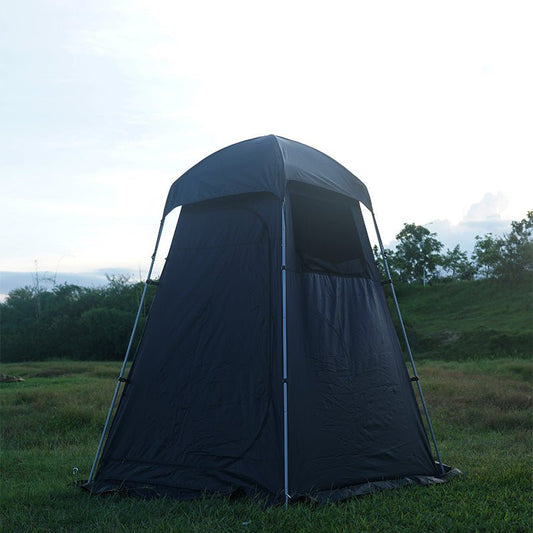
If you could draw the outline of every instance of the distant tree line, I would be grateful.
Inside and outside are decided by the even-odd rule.
[[[144,283],[131,283],[127,276],[109,276],[107,286],[98,288],[81,287],[73,284],[54,285],[51,290],[43,289],[37,282],[31,287],[18,288],[10,292],[5,302],[0,305],[1,318],[0,357],[4,361],[36,360],[58,358],[93,359],[121,359],[128,342],[139,304]],[[150,286],[141,315],[140,332],[142,330],[153,295],[153,287]]]
[[[36,279],[35,285],[12,290],[4,303],[0,304],[0,357],[2,361],[16,361],[61,358],[90,359],[118,359],[123,358],[144,286],[142,282],[132,283],[126,276],[111,276],[106,287],[91,288],[70,284],[54,285],[46,290]],[[490,234],[477,237],[471,258],[457,246],[442,253],[443,245],[426,227],[406,223],[396,237],[398,242],[394,250],[387,250],[386,254],[394,281],[409,284],[425,284],[446,281],[470,280],[480,278],[495,278],[508,281],[518,280],[533,274],[533,210],[521,222],[511,222],[511,232],[501,237]],[[137,331],[142,331],[155,291],[150,285]],[[383,263],[378,259],[384,280]]]
[[[424,285],[435,282],[469,280],[484,278],[498,279],[512,282],[523,279],[533,274],[533,211],[529,211],[523,220],[511,222],[511,232],[502,236],[496,236],[491,233],[475,237],[475,244],[471,257],[457,245],[453,249],[442,252],[444,245],[437,239],[437,235],[425,227],[411,223],[406,223],[403,228],[396,236],[397,243],[395,249],[386,249],[385,253],[393,282]],[[378,247],[373,248],[382,276],[386,276]]]

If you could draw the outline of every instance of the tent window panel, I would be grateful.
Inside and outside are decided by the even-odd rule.
[[[350,201],[339,195],[323,192],[319,194],[308,194],[292,193],[290,198],[295,249],[300,263],[300,267],[303,271],[326,272],[356,276],[368,276],[368,269],[356,226]]]

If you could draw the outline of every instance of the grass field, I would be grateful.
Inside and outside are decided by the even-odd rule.
[[[532,528],[533,489],[532,484],[533,461],[531,412],[533,363],[525,358],[468,361],[422,361],[418,367],[444,461],[465,473],[444,485],[403,489],[375,494],[339,504],[320,506],[298,503],[286,510],[278,507],[264,509],[261,505],[245,499],[233,500],[210,498],[193,502],[158,500],[144,501],[116,496],[98,497],[88,495],[73,484],[72,467],[78,467],[80,480],[87,478],[118,371],[118,363],[52,362],[0,365],[0,373],[25,377],[25,382],[2,384],[0,391],[2,430],[1,451],[0,530],[4,532],[138,532],[142,531],[159,532],[285,532],[476,531],[529,532]]]
[[[477,280],[473,281],[436,284],[432,286],[403,285],[397,288],[403,317],[406,323],[410,341],[416,352],[417,360],[428,359],[451,360],[478,359],[486,358],[488,354],[501,357],[531,357],[533,346],[533,286],[530,279],[508,284],[497,280]]]

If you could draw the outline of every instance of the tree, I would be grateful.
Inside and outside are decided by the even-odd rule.
[[[373,247],[374,260],[375,259],[380,279],[384,281],[388,279],[387,273],[386,273],[382,255],[380,250],[376,244]],[[394,276],[395,272],[394,267],[394,251],[389,249],[385,249],[385,255],[391,276],[395,277]]]
[[[6,361],[41,360],[57,357],[97,359],[102,358],[113,358],[123,354],[129,338],[143,287],[142,283],[132,283],[124,276],[108,277],[108,287],[88,288],[70,284],[54,285],[52,289],[43,289],[39,285],[11,291],[4,303],[0,303],[0,328],[2,332],[2,358]],[[155,292],[155,287],[149,287],[136,339],[139,339],[146,316]]]
[[[124,355],[135,316],[134,309],[129,312],[113,308],[95,307],[83,313],[80,318],[80,333],[83,342],[80,351],[80,356],[89,359],[117,359]]]
[[[395,236],[398,241],[393,262],[395,269],[399,275],[401,281],[409,283],[420,283],[424,285],[430,280],[437,276],[437,267],[441,264],[442,259],[439,253],[443,246],[443,244],[435,238],[436,234],[431,232],[423,226],[419,226],[413,223],[409,224],[406,223],[401,231]]]
[[[475,266],[468,258],[466,251],[462,251],[459,245],[456,245],[453,250],[447,249],[446,253],[442,257],[442,264],[443,270],[449,274],[446,278],[453,280],[468,280],[473,279],[476,271]]]
[[[485,277],[492,277],[511,281],[523,278],[533,273],[533,211],[529,211],[523,221],[511,221],[511,232],[501,237],[496,237],[489,233],[482,237],[477,236],[472,257]]]
[[[491,233],[487,233],[482,237],[476,234],[474,248],[472,258],[474,260],[478,270],[484,277],[495,277],[498,270],[498,266],[501,261],[502,253],[502,248],[504,243],[503,239],[496,237]]]
[[[513,281],[514,280],[521,279],[533,272],[533,211],[529,211],[524,219],[518,222],[516,221],[511,222],[511,232],[504,236],[502,249],[501,260],[496,270],[499,277]]]

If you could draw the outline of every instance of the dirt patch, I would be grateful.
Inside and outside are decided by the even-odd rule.
[[[18,376],[14,376],[10,375],[0,374],[0,382],[2,383],[17,382],[21,382],[25,381],[23,377]]]

